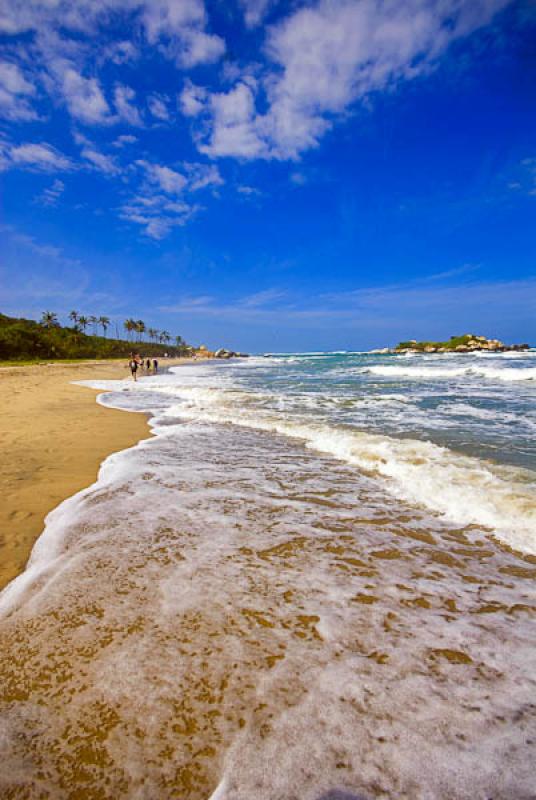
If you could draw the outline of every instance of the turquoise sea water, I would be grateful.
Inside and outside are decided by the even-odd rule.
[[[239,426],[278,433],[303,441],[305,445],[356,466],[356,480],[363,472],[377,480],[378,489],[430,510],[460,524],[483,524],[513,547],[536,555],[536,351],[523,354],[427,355],[398,356],[356,353],[281,354],[224,364],[216,362],[174,370],[171,374],[147,378],[140,387],[124,386],[121,395],[111,394],[103,401],[135,409],[151,409],[166,425],[178,419]]]
[[[536,756],[536,355],[402,356],[351,353],[274,355],[231,362],[197,363],[140,379],[90,384],[102,390],[99,403],[151,415],[152,438],[105,460],[96,483],[52,511],[25,572],[0,594],[0,795],[7,798],[78,797],[202,800],[445,800],[533,800]]]

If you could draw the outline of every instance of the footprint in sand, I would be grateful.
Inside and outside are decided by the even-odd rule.
[[[18,510],[9,513],[9,519],[15,521],[21,521],[29,518],[33,516],[33,512]]]

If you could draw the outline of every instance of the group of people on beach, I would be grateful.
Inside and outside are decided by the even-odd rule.
[[[137,380],[138,369],[143,374],[147,375],[151,374],[158,374],[158,360],[155,358],[152,359],[148,358],[143,358],[137,353],[130,353],[129,367],[134,381]]]

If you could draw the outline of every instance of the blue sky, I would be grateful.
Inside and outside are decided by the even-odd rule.
[[[467,331],[536,343],[536,143],[535,62],[536,5],[505,0],[323,0],[314,3],[271,0],[46,0],[4,0],[0,14],[1,311],[33,317],[50,308],[66,321],[68,311],[109,316],[119,324],[129,315],[197,343],[251,350],[358,349],[391,344],[406,338],[440,338]]]

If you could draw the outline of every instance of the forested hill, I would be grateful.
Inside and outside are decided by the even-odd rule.
[[[77,324],[72,327],[63,327],[53,320],[40,323],[33,320],[9,317],[0,313],[0,360],[22,360],[100,358],[128,357],[133,350],[139,352],[143,355],[162,356],[165,352],[172,356],[192,354],[192,349],[181,340],[180,345],[174,345],[167,341],[163,343],[144,340],[142,334],[133,335],[131,341],[96,335],[86,335]]]

